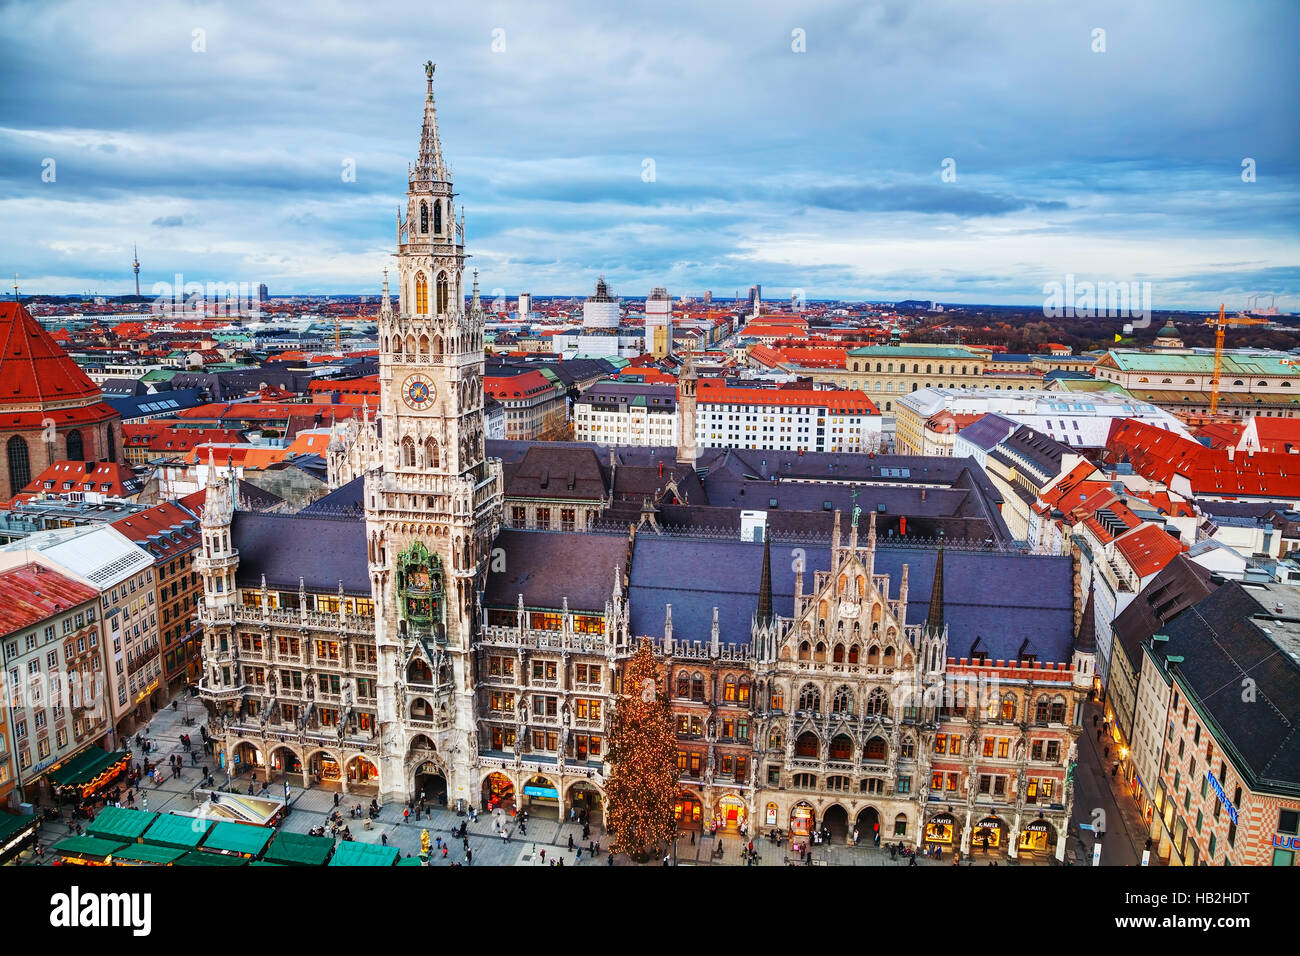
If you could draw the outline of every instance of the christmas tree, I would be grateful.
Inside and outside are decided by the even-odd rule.
[[[650,641],[644,638],[635,654],[624,667],[622,690],[614,708],[608,757],[612,767],[606,787],[607,799],[606,826],[612,837],[611,852],[623,852],[640,862],[667,846],[675,831],[674,804],[678,784],[677,743],[664,683]]]

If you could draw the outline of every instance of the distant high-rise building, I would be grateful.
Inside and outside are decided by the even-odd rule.
[[[672,353],[672,309],[671,300],[665,288],[655,287],[647,299],[645,305],[645,351],[657,358],[663,358]]]
[[[530,293],[524,292],[519,293],[517,309],[520,318],[526,318],[531,312],[531,297]]]
[[[583,327],[589,329],[616,329],[619,324],[620,310],[618,300],[611,296],[603,275],[597,281],[594,294],[586,299],[583,308]]]
[[[749,310],[751,315],[759,315],[761,311],[761,284],[756,284],[749,290]]]
[[[267,284],[261,282],[258,287],[258,298],[259,302],[264,302],[269,300],[269,290]]]
[[[712,300],[712,295],[711,290],[705,290],[704,297],[703,301],[706,306],[711,304]]]
[[[135,283],[135,294],[138,298],[140,294],[139,276],[140,270],[140,263],[138,259],[138,248],[133,244],[133,260],[132,265],[134,273]]]

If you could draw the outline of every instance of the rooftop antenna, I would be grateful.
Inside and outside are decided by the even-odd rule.
[[[19,274],[14,272],[13,277],[14,280],[13,285],[15,302],[20,302],[19,293],[19,286],[18,284]]]
[[[135,296],[140,297],[139,275],[140,271],[140,263],[138,259],[138,251],[136,245],[133,243],[133,260],[132,264],[135,280]]]

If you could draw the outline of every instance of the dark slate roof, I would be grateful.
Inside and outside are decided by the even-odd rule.
[[[1164,628],[1167,623],[1208,595],[1217,586],[1211,583],[1209,570],[1180,554],[1156,575],[1113,621],[1112,628],[1116,637],[1115,646],[1126,655],[1133,673],[1140,673],[1142,658],[1142,644]]]
[[[994,413],[987,413],[961,430],[957,433],[964,439],[986,452],[1009,436],[1018,426],[1017,422]]]
[[[615,567],[626,576],[628,540],[625,535],[511,530],[502,531],[495,540],[483,601],[484,606],[515,608],[521,593],[526,607],[560,608],[567,597],[569,609],[602,612],[613,593]],[[503,564],[504,570],[493,570]]]
[[[121,397],[106,397],[105,401],[118,412],[122,419],[127,420],[143,417],[174,417],[179,411],[205,404],[205,400],[198,389],[179,389],[174,387],[169,390],[148,394],[144,394]]]
[[[579,499],[598,501],[606,497],[606,480],[593,447],[556,447],[549,443],[539,443],[531,447],[517,463],[509,463],[503,467],[505,492],[508,497]]]
[[[1251,617],[1268,615],[1263,605],[1238,583],[1230,580],[1168,625],[1165,630],[1170,639],[1163,647],[1162,655],[1184,656],[1183,662],[1166,665],[1180,677],[1245,762],[1250,773],[1264,786],[1300,787],[1300,734],[1295,733],[1300,720],[1300,664],[1279,648]],[[1252,700],[1241,691],[1244,674],[1254,680],[1255,693]]]
[[[977,637],[991,659],[1014,659],[1027,638],[1026,652],[1045,662],[1070,660],[1073,635],[1073,577],[1069,557],[945,550],[944,611],[949,630],[949,655],[967,657]],[[662,636],[665,604],[673,604],[674,637],[687,640],[709,640],[713,606],[718,606],[722,641],[748,643],[761,573],[762,546],[737,540],[663,536],[643,531],[637,534],[631,577],[632,628],[636,635]],[[875,571],[891,574],[891,588],[896,594],[903,564],[909,564],[908,624],[926,621],[937,553],[933,550],[878,548]],[[777,614],[789,617],[793,612],[794,562],[791,546],[775,539],[772,550],[773,607]],[[802,546],[806,559],[805,590],[812,589],[814,572],[830,567],[830,548]]]
[[[270,589],[296,591],[301,577],[308,591],[336,592],[341,583],[346,594],[370,596],[371,590],[368,571],[364,521],[356,519],[339,519],[253,513],[237,510],[232,518],[231,543],[240,553],[236,584],[244,589],[260,587],[263,574]]]
[[[1264,517],[1274,512],[1280,515],[1295,511],[1294,504],[1289,502],[1243,501],[1221,501],[1201,500],[1197,502],[1201,511],[1211,516],[1240,517]]]
[[[989,452],[990,456],[1013,466],[1019,465],[1022,460],[1028,462],[1048,477],[1060,474],[1063,456],[1075,450],[1026,425],[1022,425],[999,445]]]
[[[359,476],[313,502],[302,509],[299,514],[304,516],[335,517],[350,515],[359,517],[363,515],[364,507],[364,476]]]
[[[284,504],[284,499],[274,493],[261,488],[240,477],[237,481],[237,493],[240,507],[258,511],[264,511],[278,507]]]

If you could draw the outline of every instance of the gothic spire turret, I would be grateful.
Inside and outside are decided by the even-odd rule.
[[[436,109],[433,91],[433,78],[435,67],[431,60],[425,63],[427,83],[427,93],[418,159],[411,175],[412,184],[416,181],[450,181],[443,158],[437,123]]]
[[[770,534],[765,528],[763,558],[758,596],[757,623],[764,626],[770,623],[773,617],[772,600],[771,564]]]
[[[381,298],[380,313],[381,317],[387,318],[391,318],[392,314],[392,307],[389,288],[388,275],[388,271],[385,267],[383,271],[383,277]]]
[[[943,590],[943,568],[944,552],[941,547],[937,553],[934,577],[931,590],[928,615],[926,621],[926,629],[936,633],[942,631],[944,624],[943,619],[944,615],[943,608],[944,599]]]
[[[475,313],[481,312],[481,306],[479,290],[478,274],[478,270],[474,268],[473,275],[471,311]]]

